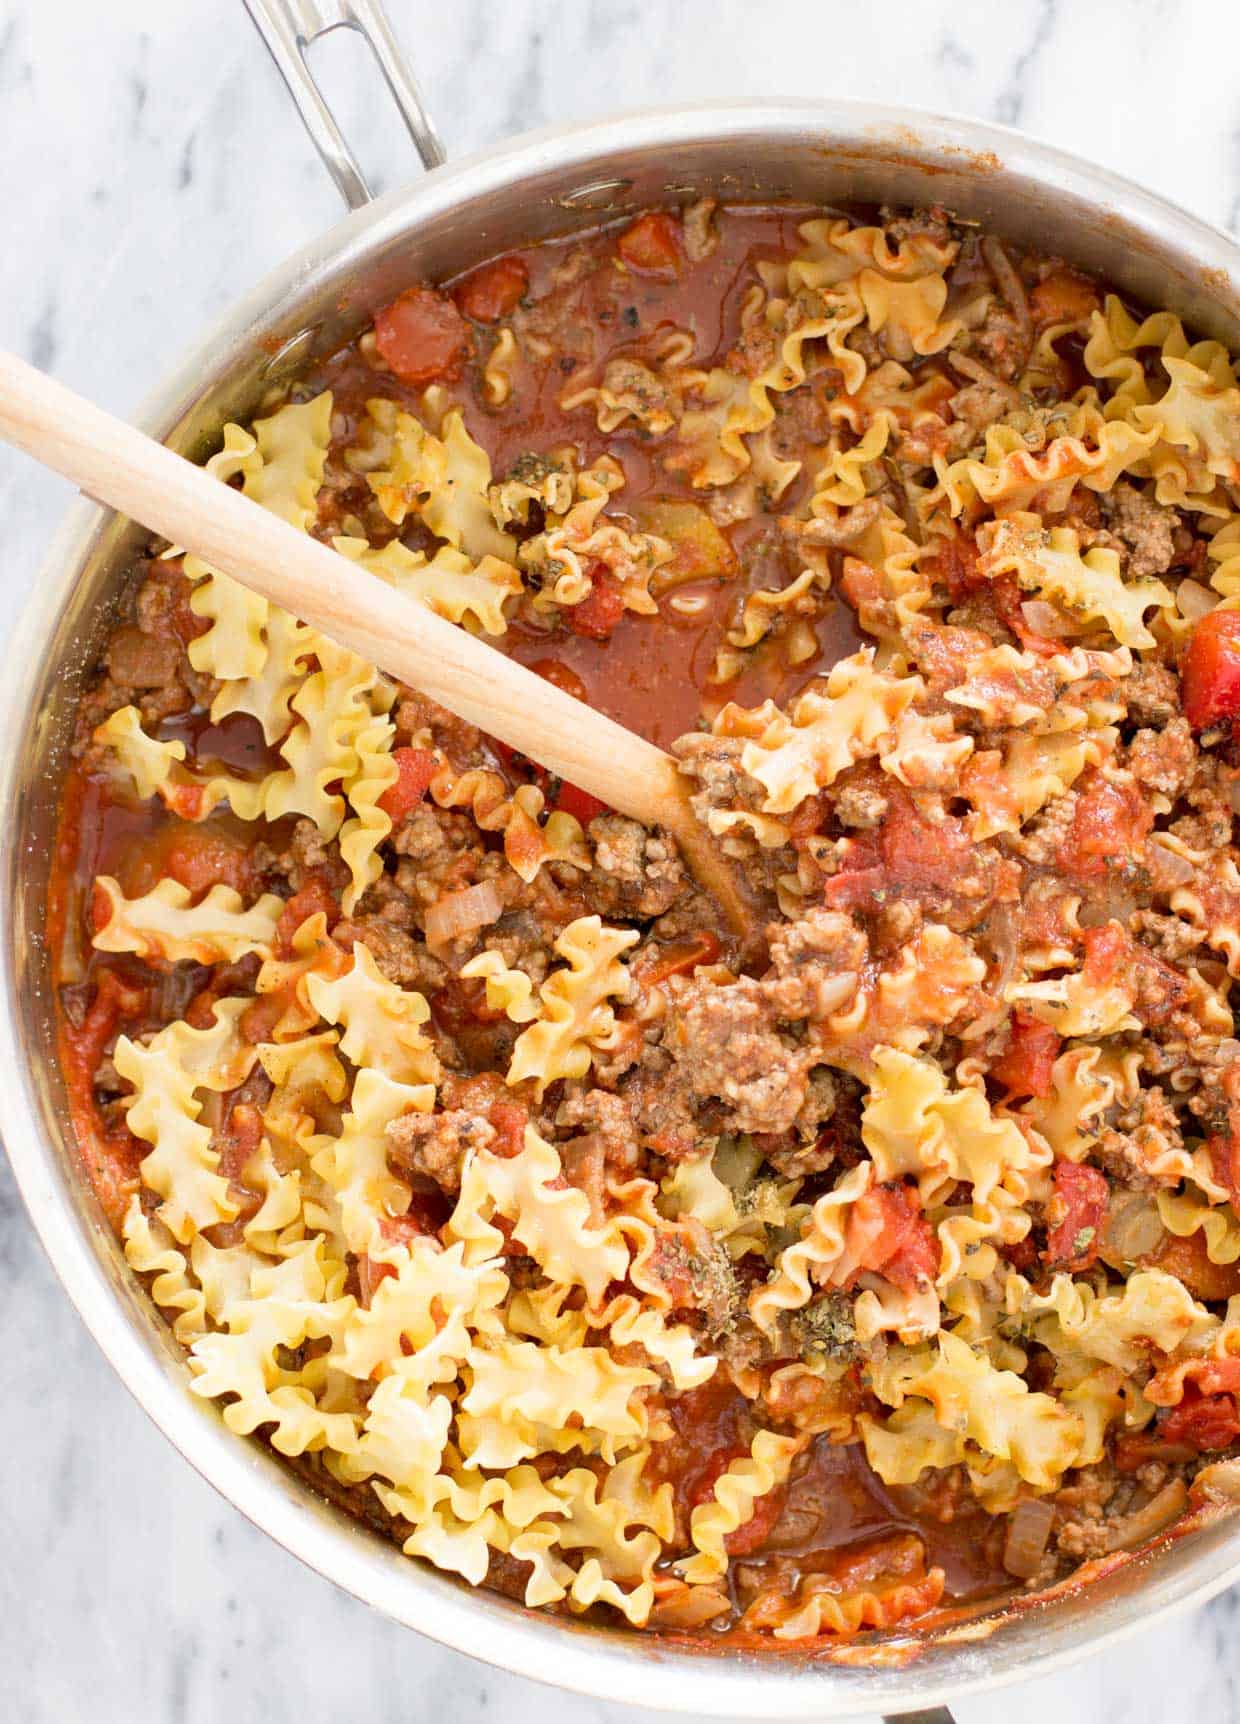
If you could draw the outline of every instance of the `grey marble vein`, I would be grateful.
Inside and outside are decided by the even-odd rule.
[[[1021,124],[1032,90],[1033,74],[1056,29],[1058,14],[1056,0],[1039,0],[1032,36],[1027,46],[1014,61],[1009,79],[997,96],[994,107],[994,117],[1002,123],[1017,126]]]
[[[365,1719],[367,1724],[642,1724],[655,1715],[557,1694],[443,1650],[377,1617],[298,1565],[217,1499],[144,1419],[99,1357],[46,1266],[0,1160],[0,1328],[7,1378],[4,1480],[0,1499],[0,1724],[304,1724],[305,1719]],[[1104,162],[1216,221],[1240,223],[1240,89],[1224,72],[1240,55],[1240,9],[1224,0],[962,0],[677,0],[387,0],[453,155],[484,146],[522,128],[656,102],[783,96],[854,96],[1007,120]],[[340,210],[237,0],[0,0],[0,158],[6,170],[5,244],[0,249],[0,339],[119,411],[129,411],[219,312],[289,252],[338,218]],[[1240,1599],[1234,1592],[1068,1671],[958,1705],[959,1724],[1169,1724],[1233,1724],[1240,1712],[1234,1653]],[[0,625],[11,622],[70,494],[67,486],[0,450]],[[357,55],[329,68],[343,126],[380,184],[397,185],[418,172],[410,148]]]

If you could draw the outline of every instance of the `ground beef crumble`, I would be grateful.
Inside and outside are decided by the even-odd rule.
[[[387,1127],[386,1136],[389,1154],[397,1164],[430,1178],[445,1191],[453,1193],[459,1190],[463,1160],[470,1151],[488,1148],[495,1140],[495,1129],[485,1118],[460,1110],[448,1110],[432,1114],[410,1113],[402,1115]]]
[[[678,990],[671,1007],[665,1042],[687,1075],[695,1095],[720,1101],[732,1129],[740,1131],[777,1132],[791,1128],[806,1100],[812,1051],[780,1035],[775,1028],[775,1015],[761,985],[744,976],[724,989],[713,983],[690,982]]]

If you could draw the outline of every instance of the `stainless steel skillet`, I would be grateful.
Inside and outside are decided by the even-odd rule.
[[[262,1445],[240,1442],[187,1390],[183,1356],[133,1280],[77,1168],[54,1053],[43,906],[63,745],[80,683],[92,662],[138,535],[86,502],[66,520],[11,647],[0,702],[0,796],[8,815],[0,839],[0,1063],[0,1128],[33,1220],[67,1290],[116,1370],[171,1441],[238,1509],[313,1567],[401,1622],[502,1667],[599,1697],[703,1714],[809,1718],[933,1708],[951,1697],[1052,1669],[1240,1579],[1240,1531],[1220,1517],[1100,1577],[1089,1587],[918,1640],[897,1641],[868,1664],[852,1649],[810,1660],[686,1652],[660,1640],[534,1616],[494,1594],[469,1591],[422,1566],[312,1497]],[[433,129],[379,9],[363,0],[248,0],[326,164],[355,213],[290,260],[226,318],[140,415],[143,428],[190,453],[204,447],[226,417],[244,417],[264,388],[345,340],[413,279],[446,275],[496,252],[660,201],[704,193],[734,201],[942,203],[1031,245],[1064,254],[1152,304],[1170,305],[1204,331],[1240,345],[1237,248],[1225,235],[1122,179],[1017,134],[972,122],[848,102],[699,107],[637,113],[586,126],[555,128],[429,174],[417,183],[370,203],[364,180],[305,65],[306,44],[330,27],[363,31],[428,167],[441,160]]]

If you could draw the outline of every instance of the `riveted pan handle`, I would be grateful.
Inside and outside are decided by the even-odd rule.
[[[361,208],[373,196],[356,158],[311,71],[306,56],[308,48],[322,36],[340,27],[354,31],[366,41],[378,64],[393,100],[427,170],[445,161],[444,149],[401,49],[378,0],[244,0],[251,17],[262,36],[291,95],[314,146],[350,208]]]

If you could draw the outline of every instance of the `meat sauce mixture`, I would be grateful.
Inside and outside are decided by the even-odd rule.
[[[1229,991],[1240,960],[1240,880],[1232,850],[1240,657],[1235,384],[1226,354],[1163,317],[1146,323],[1060,260],[1024,255],[945,212],[720,209],[705,202],[494,260],[456,282],[411,287],[353,344],[257,410],[255,439],[234,428],[217,473],[682,759],[699,810],[765,910],[765,954],[747,960],[669,842],[309,634],[244,600],[201,566],[151,546],[82,704],[49,905],[68,1095],[86,1169],[134,1264],[190,1349],[196,1388],[420,1557],[544,1607],[770,1646],[826,1643],[1064,1577],[1171,1525],[1240,1438],[1240,1343],[1226,1303],[1240,1291],[1240,1098]]]

